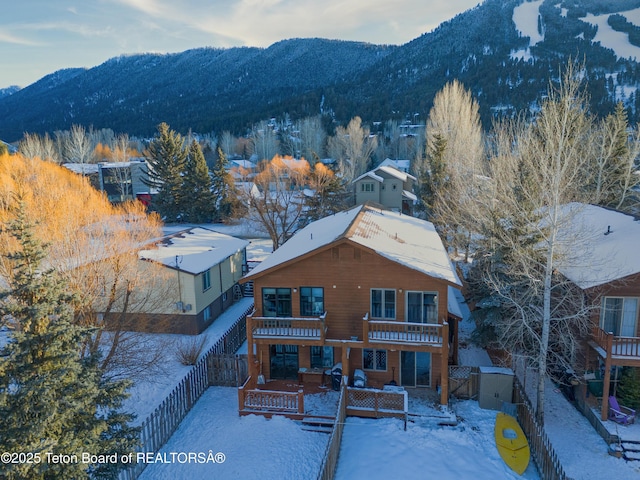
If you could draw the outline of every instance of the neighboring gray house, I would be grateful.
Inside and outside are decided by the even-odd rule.
[[[391,166],[386,165],[379,167],[360,176],[353,181],[355,188],[355,198],[356,204],[363,204],[367,202],[374,202],[382,205],[388,209],[406,214],[411,215],[413,211],[413,206],[417,199],[416,195],[413,192],[413,185],[416,180],[414,176],[399,170]]]
[[[136,313],[127,316],[124,329],[160,333],[198,334],[205,330],[218,316],[236,301],[240,290],[237,285],[246,268],[246,249],[248,241],[200,227],[193,227],[163,237],[152,248],[140,251],[139,256],[141,262],[154,262],[166,268],[166,275],[161,278],[162,285],[157,290],[161,298],[145,299],[145,304],[136,309]]]
[[[116,203],[135,199],[142,195],[148,196],[149,192],[149,187],[142,180],[147,177],[147,165],[144,157],[126,162],[110,162],[98,163],[98,177],[100,189],[106,193],[108,198],[111,202]]]

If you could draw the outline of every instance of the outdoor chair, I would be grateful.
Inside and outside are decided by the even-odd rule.
[[[635,419],[636,411],[630,408],[624,406],[620,406],[617,400],[614,396],[609,396],[609,419],[613,421],[622,425],[629,425],[634,423]]]

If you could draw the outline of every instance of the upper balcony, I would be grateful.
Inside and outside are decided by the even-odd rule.
[[[443,338],[448,339],[448,324],[430,324],[406,322],[369,320],[368,313],[363,319],[363,336],[370,344],[377,343],[409,345],[437,347],[443,348]]]
[[[247,316],[248,330],[254,340],[267,339],[276,343],[282,343],[288,340],[299,340],[324,342],[327,330],[326,323],[326,319],[327,311],[319,317],[265,317]]]
[[[593,326],[591,334],[591,345],[604,360],[608,359],[611,365],[626,366],[640,366],[640,337],[628,337],[616,336],[612,333],[607,333],[598,326]]]

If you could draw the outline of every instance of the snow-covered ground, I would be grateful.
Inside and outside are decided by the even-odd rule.
[[[523,37],[529,37],[530,41],[528,47],[511,52],[510,57],[513,59],[521,59],[528,62],[532,57],[529,47],[533,46],[544,40],[544,35],[538,31],[538,19],[540,6],[544,0],[534,0],[536,1],[523,3],[514,8],[512,19],[519,34]]]
[[[205,338],[203,353],[207,352],[233,324],[241,314],[252,305],[253,300],[249,298],[243,298],[224,312],[199,336],[169,334],[143,334],[147,339],[148,343],[156,348],[161,348],[166,351],[165,362],[162,369],[164,373],[145,378],[135,383],[129,391],[130,396],[123,405],[123,410],[136,414],[136,423],[140,423],[146,419],[174,389],[190,371],[194,367],[181,365],[176,356],[176,348],[180,342],[189,342],[199,339]]]
[[[143,480],[156,480],[165,479],[178,480],[223,479],[227,480],[316,479],[329,438],[327,434],[302,430],[299,424],[283,417],[276,416],[271,419],[254,415],[239,417],[238,412],[237,388],[228,387],[211,387],[203,395],[162,450],[164,452],[202,452],[223,453],[225,457],[224,463],[150,463],[139,478]]]
[[[626,33],[613,30],[611,26],[607,23],[609,14],[599,15],[588,14],[580,19],[598,27],[594,42],[599,42],[603,47],[612,49],[617,57],[622,58],[633,58],[640,59],[640,47],[631,44]],[[640,8],[619,13],[626,17],[628,21],[640,27]]]

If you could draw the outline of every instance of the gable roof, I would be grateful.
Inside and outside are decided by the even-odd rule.
[[[369,177],[379,182],[383,182],[384,178],[378,174],[383,173],[400,180],[404,183],[409,178],[415,181],[417,179],[414,176],[404,172],[392,166],[386,165],[381,165],[376,168],[361,175],[352,182],[354,183],[360,181],[361,179]]]
[[[461,284],[441,240],[432,223],[398,213],[373,207],[365,204],[313,222],[298,232],[260,264],[245,278],[250,278],[279,267],[300,257],[326,247],[343,238],[374,251],[379,255],[406,267],[432,277],[441,279],[455,285]]]
[[[140,258],[158,262],[170,268],[175,268],[196,275],[205,271],[245,248],[249,243],[248,241],[196,226],[162,238],[157,245],[157,249],[143,250],[139,253]]]
[[[636,218],[618,211],[592,205],[573,203],[563,207],[570,215],[571,221],[559,231],[562,239],[566,240],[566,249],[571,251],[564,258],[560,259],[558,269],[562,274],[581,288],[586,289],[602,285],[640,272],[640,255],[638,255],[638,246],[640,239],[640,221]]]

